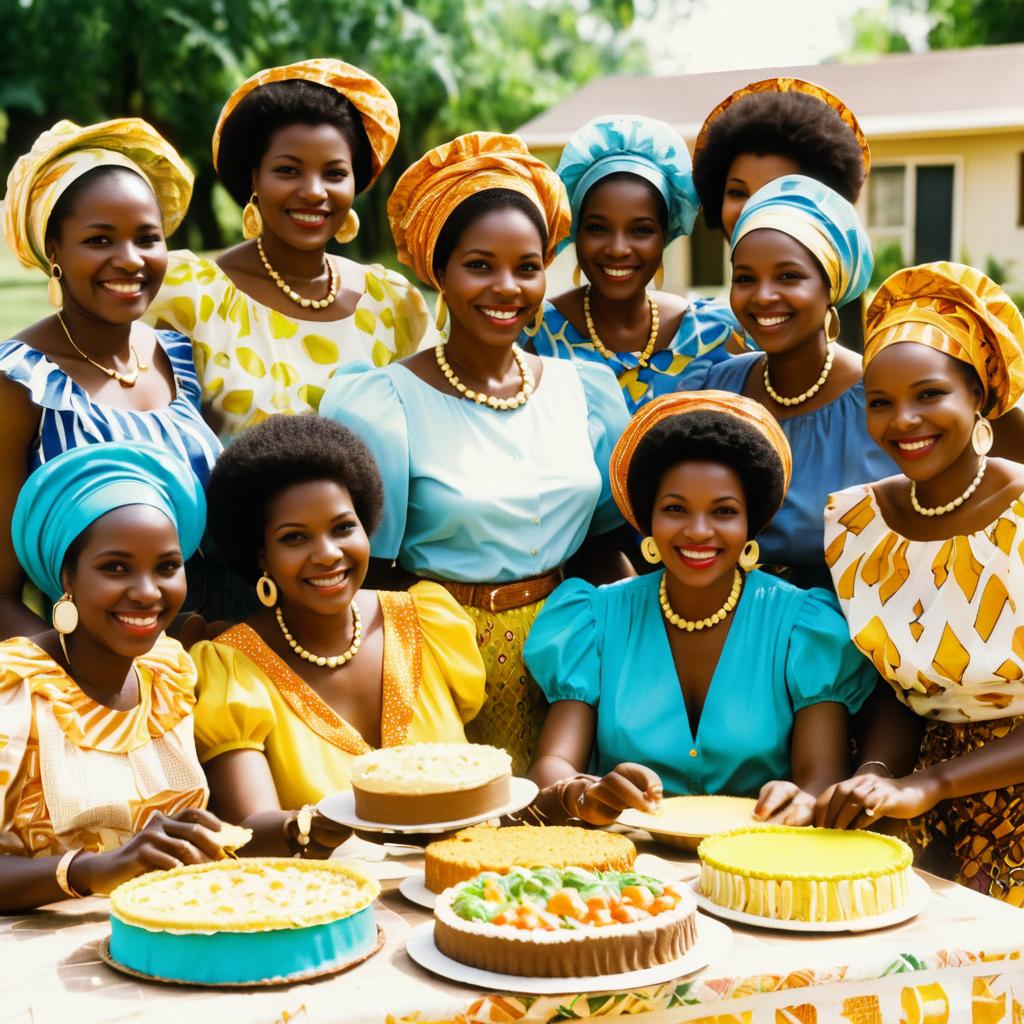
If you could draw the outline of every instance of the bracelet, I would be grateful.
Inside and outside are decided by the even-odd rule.
[[[68,872],[73,861],[82,850],[81,848],[76,848],[66,851],[58,863],[55,872],[56,881],[59,887],[67,896],[77,899],[84,898],[84,894],[77,892],[71,885],[68,879]]]
[[[884,762],[877,760],[871,760],[860,765],[854,774],[858,775],[865,774],[865,769],[873,766],[877,766],[883,770],[887,778],[893,778],[893,774],[889,768]],[[866,773],[869,774],[878,774],[876,773]]]

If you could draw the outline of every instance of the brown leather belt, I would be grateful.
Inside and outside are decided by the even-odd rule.
[[[565,577],[560,567],[545,574],[505,584],[477,584],[447,581],[437,581],[462,605],[494,612],[499,612],[525,606],[548,597]]]

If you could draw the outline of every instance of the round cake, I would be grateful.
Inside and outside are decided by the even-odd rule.
[[[337,862],[275,858],[220,861],[149,873],[116,887],[111,895],[111,958],[134,971],[164,979],[201,984],[243,985],[321,972],[360,959],[376,949],[377,931],[372,902],[379,893],[378,883]]]
[[[460,743],[424,743],[379,749],[360,756],[353,761],[351,779],[357,816],[368,822],[402,825],[412,825],[469,819],[502,808],[510,801],[511,759],[505,751],[490,746]]]
[[[603,831],[566,826],[476,826],[462,830],[451,837],[429,844],[425,851],[425,885],[432,892],[439,893],[484,871],[502,874],[514,866],[528,867],[541,866],[556,868],[575,866],[590,870],[611,870],[628,871],[634,864],[636,853],[633,843],[624,836]]]
[[[574,978],[618,974],[672,962],[684,956],[696,939],[696,905],[691,893],[651,877],[631,872],[590,872],[576,867],[527,869],[515,867],[503,875],[486,872],[441,893],[434,909],[434,940],[438,949],[453,960],[490,971],[520,976]]]
[[[771,919],[817,923],[853,921],[890,912],[907,902],[912,871],[912,851],[897,838],[871,832],[778,826],[739,829],[707,838],[697,847],[701,863],[700,887],[704,896],[721,907]]]

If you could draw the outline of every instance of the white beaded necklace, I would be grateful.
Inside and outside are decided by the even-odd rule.
[[[521,377],[521,388],[512,398],[501,398],[468,388],[462,383],[452,369],[444,354],[445,344],[438,344],[435,348],[435,357],[439,368],[447,381],[463,398],[496,410],[512,410],[524,405],[533,393],[535,386],[532,373],[521,350],[516,346],[512,346],[512,353]]]
[[[825,383],[830,373],[833,364],[835,352],[835,346],[831,344],[827,346],[827,353],[823,369],[817,381],[807,390],[801,394],[793,397],[784,397],[777,393],[770,383],[767,356],[765,359],[763,373],[764,386],[769,396],[777,403],[784,406],[792,406],[801,404],[807,401],[815,395]]]
[[[982,456],[977,474],[966,490],[960,496],[944,505],[936,507],[925,507],[919,504],[916,494],[916,481],[911,481],[910,494],[912,508],[920,515],[929,517],[941,515],[951,512],[966,502],[975,493],[981,482],[987,469],[987,458]]]
[[[287,627],[281,610],[279,606],[275,608],[275,613],[278,624],[290,648],[302,659],[320,667],[327,667],[332,669],[344,664],[353,659],[361,647],[361,618],[359,610],[356,604],[352,602],[351,607],[353,626],[353,639],[350,648],[341,654],[333,656],[318,656],[302,647],[295,639]]]
[[[327,269],[329,281],[329,288],[327,296],[321,300],[315,300],[304,297],[289,286],[283,278],[273,267],[266,256],[261,236],[256,238],[259,257],[268,275],[290,300],[304,308],[323,309],[333,304],[337,297],[340,285],[340,278],[333,265],[326,255],[324,257]]]

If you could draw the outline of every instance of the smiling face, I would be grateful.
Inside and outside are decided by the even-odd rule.
[[[744,153],[735,157],[728,171],[724,189],[721,213],[722,226],[728,239],[731,235],[745,203],[759,188],[783,176],[802,173],[801,167],[791,158],[775,154],[764,154]]]
[[[253,190],[256,194],[265,230],[287,245],[300,250],[323,248],[342,226],[355,198],[355,182],[350,145],[340,130],[331,124],[291,124],[274,133],[258,166],[253,173]]]
[[[950,467],[970,445],[972,432],[982,401],[981,387],[972,379],[966,365],[926,345],[906,342],[891,345],[878,354],[868,365],[864,377],[868,430],[876,444],[892,457],[907,477],[917,481],[929,480]]]
[[[79,609],[79,629],[88,634],[97,644],[124,657],[135,658],[149,651],[162,631],[167,629],[185,601],[187,585],[176,527],[160,510],[146,505],[132,505],[116,509],[98,518],[72,545],[61,581]]]

